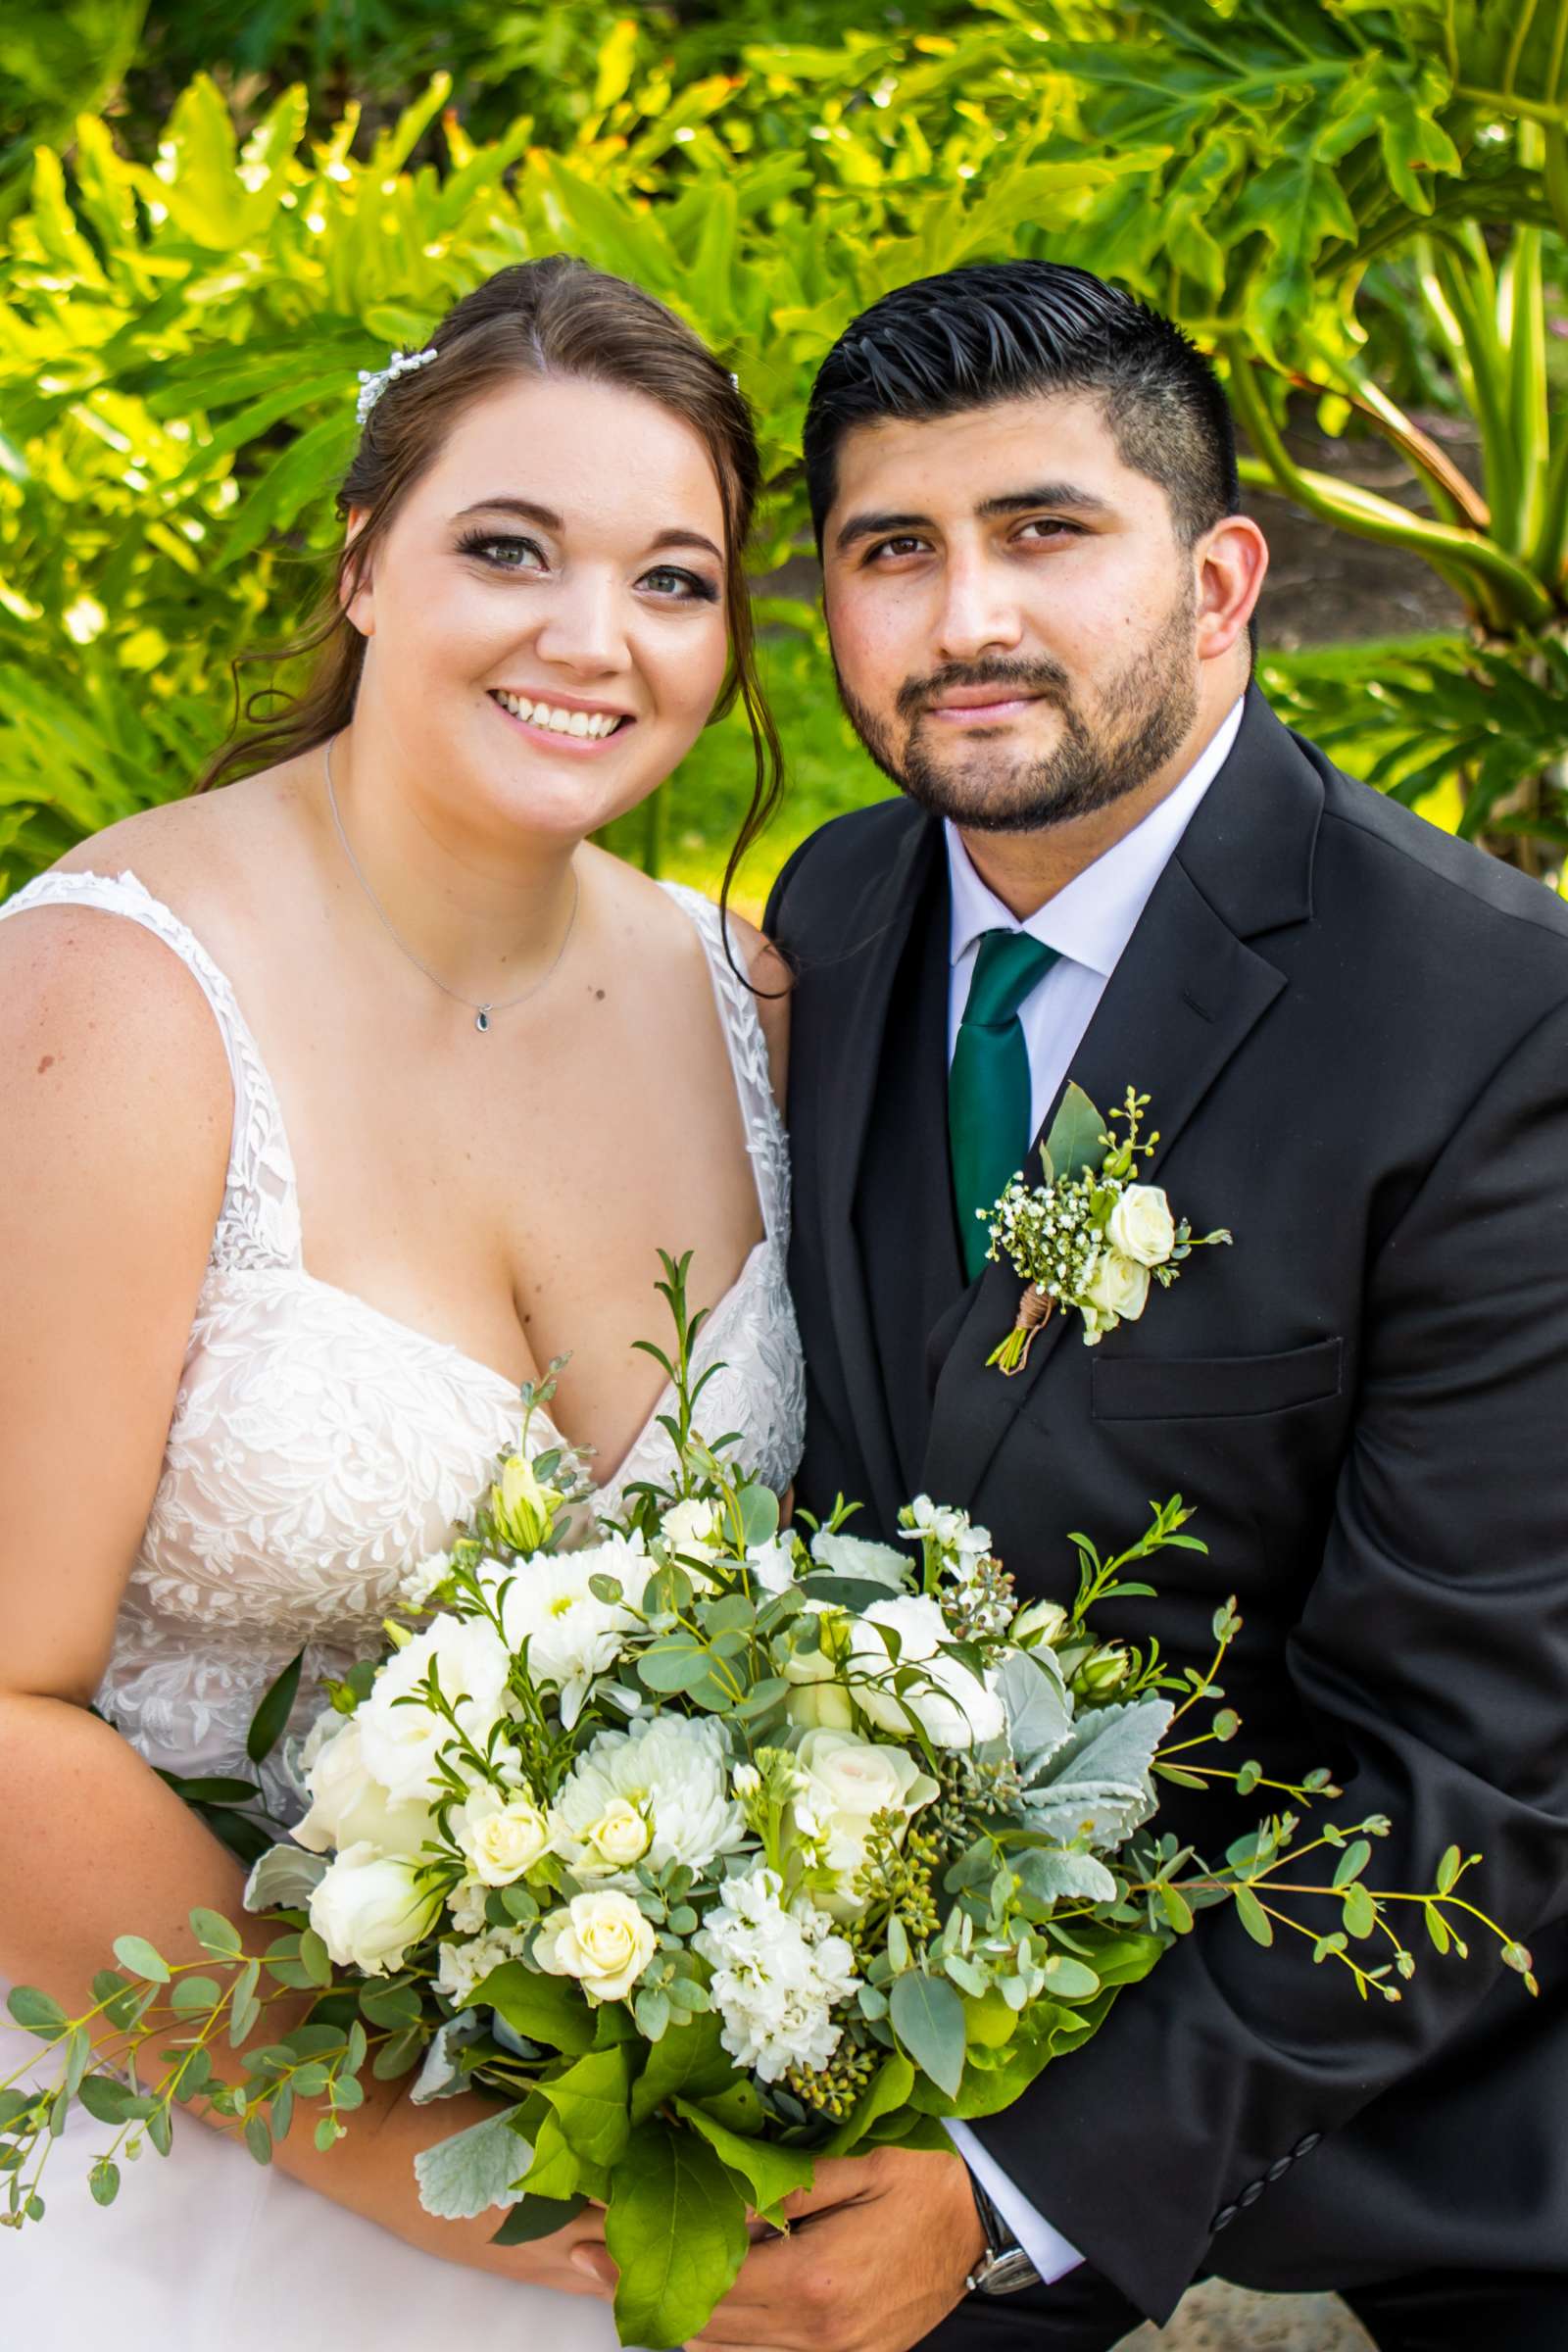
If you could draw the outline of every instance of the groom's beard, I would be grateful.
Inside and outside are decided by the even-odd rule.
[[[881,718],[852,695],[834,662],[841,701],[851,722],[873,761],[917,805],[971,831],[1004,833],[1043,829],[1091,814],[1142,786],[1169,760],[1194,726],[1199,699],[1194,641],[1195,598],[1189,589],[1153,637],[1110,679],[1092,721],[1075,698],[1067,671],[1049,658],[949,664],[924,678],[907,680],[896,699],[897,721]],[[937,751],[929,706],[954,687],[993,686],[1022,690],[1051,704],[1060,712],[1061,736],[1050,753],[1036,758],[1002,739],[977,736]]]

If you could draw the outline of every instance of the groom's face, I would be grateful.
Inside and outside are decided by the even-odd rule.
[[[1068,395],[1028,398],[924,421],[892,420],[854,428],[839,446],[836,490],[824,529],[824,602],[845,708],[873,760],[914,800],[975,831],[1023,831],[1086,815],[1151,781],[1182,752],[1197,717],[1200,668],[1196,631],[1198,552],[1178,539],[1165,490],[1122,463],[1097,399]]]

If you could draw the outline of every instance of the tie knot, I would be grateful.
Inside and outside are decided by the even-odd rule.
[[[997,928],[983,934],[962,1018],[964,1025],[995,1026],[1011,1020],[1038,981],[1057,959],[1057,952],[1023,931]]]

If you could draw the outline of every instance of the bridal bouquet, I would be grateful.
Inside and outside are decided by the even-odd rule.
[[[49,2088],[0,2087],[0,2155],[15,2220],[42,2213],[29,2164],[76,2099],[115,2135],[91,2177],[102,2203],[117,2192],[120,2156],[170,2145],[173,2105],[204,2100],[266,2161],[308,2100],[322,2148],[348,2129],[368,2070],[425,2103],[475,2088],[494,2097],[493,2115],[431,2145],[416,2161],[423,2203],[438,2217],[497,2214],[501,2243],[551,2233],[591,2200],[605,2206],[622,2341],[662,2348],[701,2332],[748,2253],[750,2215],[780,2226],[820,2155],[947,2145],[943,2119],[996,2112],[1089,2035],[1204,1905],[1230,1900],[1260,1944],[1285,1928],[1391,2001],[1415,1962],[1391,1921],[1414,1901],[1439,1950],[1455,1941],[1465,1859],[1452,1849],[1424,1896],[1372,1889],[1364,1874],[1384,1820],[1323,1829],[1300,1844],[1296,1811],[1273,1812],[1211,1869],[1157,1827],[1156,1782],[1270,1788],[1291,1808],[1333,1793],[1325,1772],[1290,1788],[1213,1759],[1239,1728],[1215,1678],[1241,1621],[1221,1608],[1209,1667],[1170,1671],[1157,1654],[1096,1639],[1096,1605],[1151,1592],[1127,1574],[1166,1545],[1197,1546],[1177,1497],[1124,1555],[1104,1561],[1082,1536],[1077,1601],[1021,1604],[984,1528],[921,1496],[903,1511],[897,1549],[845,1533],[846,1512],[786,1532],[776,1497],[697,1430],[684,1262],[664,1261],[674,1322],[671,1484],[637,1490],[622,1520],[587,1526],[580,1468],[562,1450],[510,1456],[472,1525],[408,1576],[384,1652],[335,1687],[298,1760],[310,1805],[293,1833],[254,1862],[245,1901],[266,1935],[205,1910],[191,1915],[204,1961],[174,1966],[139,1936],[122,1936],[83,2018],[28,1987],[12,1994],[12,2016],[61,2055]],[[210,2052],[220,2035],[243,2052],[243,2087],[220,2080]],[[306,2018],[272,2034],[267,2009],[304,1994]],[[1292,1917],[1303,1896],[1334,1906],[1331,1925]]]

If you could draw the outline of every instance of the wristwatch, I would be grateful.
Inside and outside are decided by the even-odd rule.
[[[1040,2282],[1040,2274],[1028,2253],[1024,2250],[972,2171],[968,2174],[975,2204],[986,2238],[987,2250],[965,2281],[966,2291],[994,2296],[1004,2295]]]

